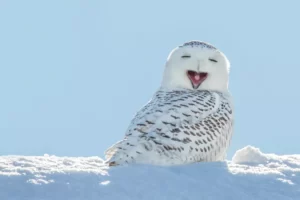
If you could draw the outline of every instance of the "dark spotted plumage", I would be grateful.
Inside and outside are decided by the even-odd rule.
[[[188,89],[174,90],[169,91],[161,89],[154,96],[151,101],[140,110],[133,119],[124,139],[107,150],[106,155],[108,162],[112,165],[116,165],[126,163],[145,163],[163,165],[181,164],[204,161],[216,161],[224,159],[232,136],[233,116],[233,111],[229,93],[224,93],[201,90],[192,90]]]
[[[207,43],[199,41],[189,41],[191,42],[187,42],[182,45],[183,46],[178,46],[181,47],[188,47],[186,46],[192,47],[205,48],[213,50],[217,50],[215,47]]]

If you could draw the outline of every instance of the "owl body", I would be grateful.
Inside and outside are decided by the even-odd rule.
[[[216,161],[223,160],[226,155],[226,150],[229,145],[232,134],[233,122],[233,111],[230,94],[201,90],[190,90],[186,89],[180,90],[167,90],[161,89],[156,92],[151,101],[138,112],[132,121],[130,126],[127,131],[124,140],[111,147],[106,153],[107,157],[111,162],[118,163],[139,163],[161,165],[171,165],[207,161]]]
[[[125,134],[125,138],[108,149],[105,154],[107,163],[111,166],[134,163],[152,164],[159,165],[172,165],[183,164],[206,161],[219,161],[225,159],[227,149],[231,140],[233,129],[233,107],[230,94],[228,90],[229,61],[223,53],[211,45],[203,42],[195,41],[191,41],[174,49],[168,57],[160,89],[155,93],[153,97],[135,116],[132,120]]]

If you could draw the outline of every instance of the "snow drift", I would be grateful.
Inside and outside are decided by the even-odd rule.
[[[273,199],[279,200],[290,199],[300,199],[300,155],[285,155],[265,154],[256,148],[248,146],[236,152],[232,161],[221,162],[199,163],[181,166],[164,167],[144,165],[137,165],[109,168],[104,165],[102,159],[98,157],[59,157],[46,155],[42,156],[0,156],[0,200],[99,200],[112,200],[116,199],[125,200],[142,200],[163,199],[182,200],[205,199],[229,199],[233,200]]]

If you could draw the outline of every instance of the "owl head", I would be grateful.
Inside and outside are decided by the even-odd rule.
[[[224,92],[224,91],[228,91],[228,84],[230,63],[224,54],[210,44],[198,41],[192,41],[183,44],[182,46],[179,46],[172,50],[167,59],[162,84],[162,88],[173,89],[180,89],[203,90],[208,90]]]

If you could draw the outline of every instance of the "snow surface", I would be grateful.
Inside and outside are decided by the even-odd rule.
[[[144,165],[135,165],[109,168],[105,166],[102,159],[98,157],[59,157],[46,155],[42,156],[0,156],[0,200],[97,200],[116,200],[150,200],[154,199],[161,200],[165,199],[180,200],[207,199],[220,199],[241,200],[266,199],[279,200],[284,199],[295,200],[300,199],[300,155],[285,155],[265,154],[256,148],[248,146],[234,153],[233,161],[204,163],[167,167]]]

